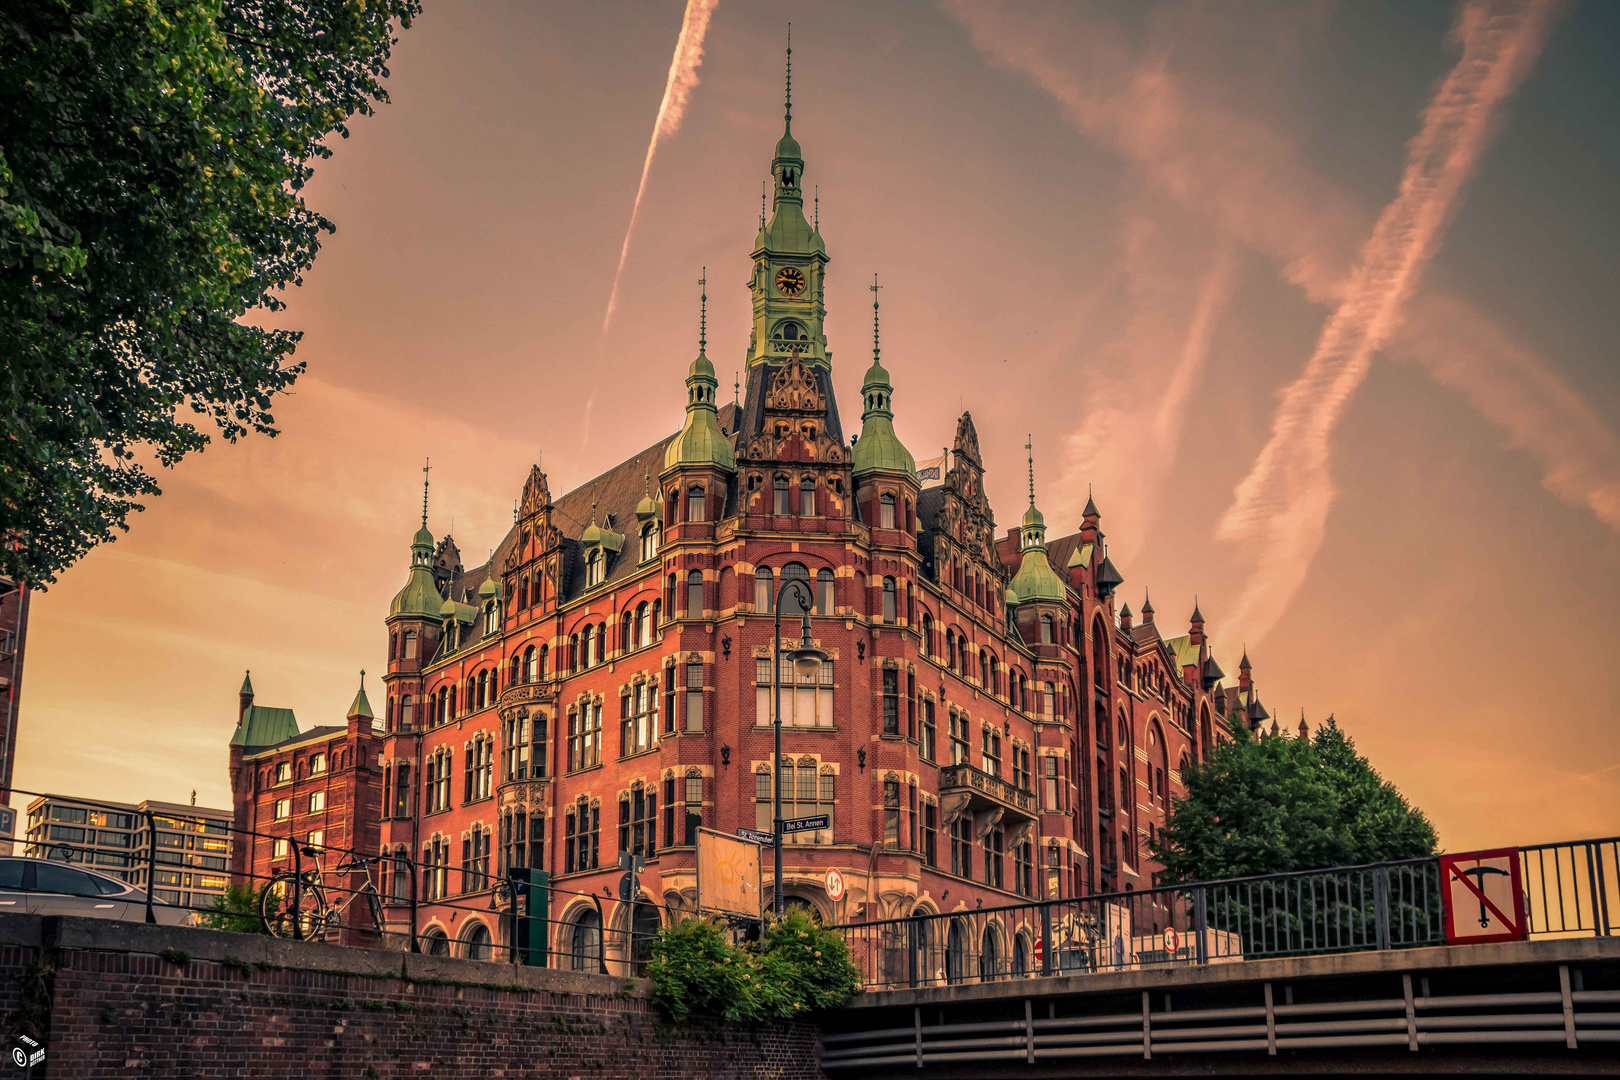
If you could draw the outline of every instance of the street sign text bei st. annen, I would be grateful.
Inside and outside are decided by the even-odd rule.
[[[1441,888],[1446,939],[1449,944],[1494,942],[1526,939],[1527,927],[1518,848],[1494,850],[1440,856]]]
[[[804,832],[825,829],[831,825],[829,815],[816,815],[792,819],[785,819],[782,823],[783,835],[789,835]]]

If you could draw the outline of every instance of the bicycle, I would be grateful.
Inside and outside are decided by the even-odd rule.
[[[343,912],[358,899],[364,897],[374,931],[380,934],[384,928],[382,897],[372,877],[371,866],[381,860],[360,856],[353,856],[335,866],[334,874],[359,870],[365,875],[364,885],[336,903],[329,901],[318,849],[311,847],[299,848],[300,854],[316,859],[313,868],[296,873],[284,870],[273,877],[261,891],[259,904],[261,918],[267,932],[273,937],[307,940],[341,929]]]

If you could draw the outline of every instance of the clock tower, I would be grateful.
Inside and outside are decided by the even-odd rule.
[[[831,357],[823,331],[825,267],[828,259],[820,233],[804,215],[803,182],[804,164],[799,144],[791,134],[791,43],[787,52],[787,87],[784,134],[776,146],[772,164],[774,194],[769,222],[763,215],[753,251],[753,273],[749,283],[752,293],[754,322],[747,361],[749,367],[772,361],[781,363],[795,348],[806,366],[830,368]]]

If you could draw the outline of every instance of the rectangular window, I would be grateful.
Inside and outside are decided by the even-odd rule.
[[[274,820],[284,820],[290,817],[291,809],[291,799],[280,799],[275,801],[274,808]]]
[[[664,701],[665,718],[664,731],[673,733],[676,727],[675,714],[674,667],[665,667],[664,674]]]
[[[883,781],[884,847],[895,850],[900,848],[900,827],[901,821],[900,798],[900,785],[898,781]]]
[[[819,845],[831,843],[833,838],[833,819],[835,811],[836,778],[829,773],[822,776],[816,763],[808,759],[795,766],[791,759],[783,758],[781,774],[781,812],[784,819],[824,815],[828,817],[829,827],[783,836],[783,844]],[[774,832],[774,805],[769,772],[755,773],[756,827],[763,831]]]
[[[1014,891],[1026,897],[1033,897],[1033,859],[1032,844],[1027,841],[1018,845],[1015,849],[1015,870]]]
[[[1061,809],[1059,798],[1058,760],[1054,755],[1043,756],[1043,765],[1044,779],[1043,783],[1044,805],[1048,811],[1057,811]]]
[[[309,812],[314,813],[324,811],[326,807],[326,792],[322,791],[318,791],[310,794],[308,802]]]
[[[320,849],[324,847],[324,830],[312,830],[307,835],[307,840],[308,846],[316,849]]]
[[[275,770],[275,782],[278,784],[290,782],[292,778],[291,764],[288,762],[281,762],[276,765]]]
[[[981,770],[990,775],[1000,778],[1001,758],[1001,735],[990,728],[985,728],[981,734],[981,759],[980,766]]]
[[[290,853],[290,841],[286,838],[278,838],[273,841],[272,848],[272,858],[277,859],[286,858]]]
[[[935,703],[930,699],[924,698],[920,703],[922,714],[919,751],[922,759],[929,762],[936,761],[936,751],[937,733],[935,717]]]
[[[1032,790],[1030,767],[1030,755],[1029,750],[1015,746],[1012,751],[1013,784],[1021,790],[1028,791]]]
[[[960,877],[972,877],[972,845],[971,822],[967,815],[963,814],[950,824],[951,874]]]
[[[831,661],[815,665],[803,674],[798,673],[790,660],[784,658],[779,666],[778,679],[780,694],[781,721],[785,727],[833,727],[833,708],[834,670]],[[770,704],[771,676],[769,660],[759,658],[756,662],[756,725],[765,726],[774,722]]]
[[[619,801],[619,850],[649,858],[653,856],[656,815],[656,795],[649,793],[638,783],[627,795],[622,795]]]
[[[955,765],[966,763],[970,760],[970,745],[968,737],[968,717],[962,714],[952,713],[949,717],[951,759],[950,764]]]
[[[995,888],[1003,888],[1005,829],[999,827],[990,831],[985,840],[985,884]]]
[[[892,668],[885,668],[882,673],[882,712],[883,734],[888,735],[899,735],[899,672]]]
[[[316,753],[310,760],[310,771],[311,775],[318,775],[327,772],[327,756],[323,753]]]
[[[771,781],[769,771],[755,773],[755,790],[756,812],[755,828],[760,831],[774,834],[774,823]]]
[[[692,571],[689,575],[688,582],[686,612],[687,618],[702,618],[704,611],[704,587],[701,571]]]
[[[396,818],[408,818],[410,814],[411,766],[402,762],[395,767],[395,782],[392,811],[392,816]]]
[[[699,777],[685,777],[685,786],[684,843],[690,846],[696,844],[698,829],[702,824],[703,779]]]
[[[690,731],[703,731],[703,666],[700,661],[686,664],[685,673],[685,730]]]
[[[674,778],[665,778],[663,791],[665,824],[664,833],[664,843],[666,847],[675,846],[679,841],[677,833],[677,813],[676,782]]]

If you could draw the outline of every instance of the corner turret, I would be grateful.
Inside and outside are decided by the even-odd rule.
[[[1021,604],[1037,601],[1066,602],[1067,587],[1051,565],[1047,555],[1045,518],[1035,505],[1034,490],[1032,441],[1025,444],[1029,455],[1029,505],[1023,517],[1020,530],[1021,563],[1009,587]]]
[[[868,473],[880,471],[903,473],[915,480],[915,461],[896,435],[892,425],[892,387],[889,374],[880,361],[878,282],[874,274],[873,292],[874,329],[873,362],[864,375],[862,389],[863,407],[861,432],[852,450],[853,474],[857,479]]]

